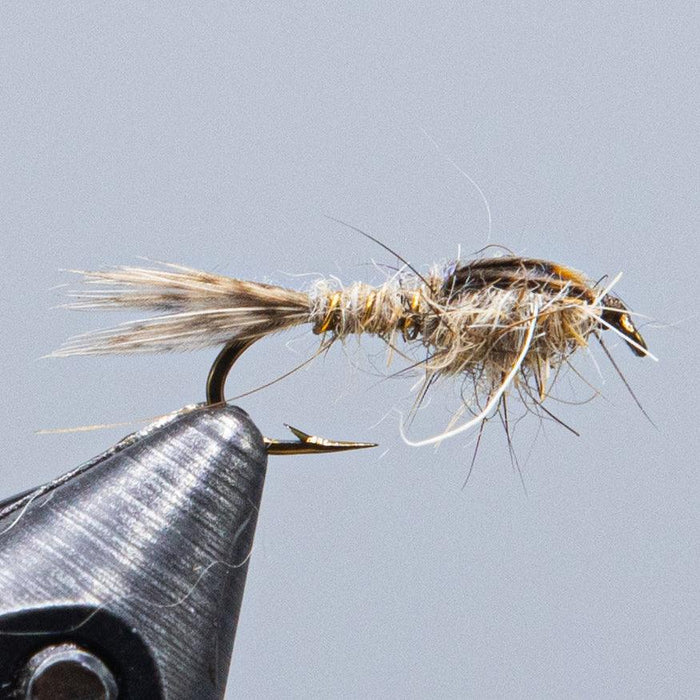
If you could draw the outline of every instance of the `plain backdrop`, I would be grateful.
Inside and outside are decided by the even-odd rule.
[[[617,290],[636,312],[657,362],[636,357],[612,336],[607,339],[625,376],[657,426],[645,419],[598,347],[576,365],[589,385],[571,373],[559,384],[567,403],[549,405],[582,436],[527,414],[513,431],[522,484],[498,420],[487,426],[471,479],[462,489],[474,448],[474,433],[433,448],[408,448],[400,438],[397,413],[411,407],[413,377],[390,378],[381,341],[348,342],[289,378],[239,401],[267,434],[283,437],[285,421],[327,437],[376,441],[379,449],[336,456],[271,459],[227,691],[230,698],[696,697],[698,692],[697,265],[698,259],[697,6],[690,2],[592,2],[242,3],[238,2],[4,3],[0,7],[0,223],[2,235],[2,497],[51,478],[107,447],[140,424],[65,435],[36,435],[38,429],[147,419],[203,398],[204,380],[215,351],[147,357],[40,359],[73,334],[112,324],[122,317],[60,310],[69,268],[88,269],[162,259],[245,278],[304,288],[318,274],[381,282],[395,258],[328,216],[362,227],[420,267],[499,242],[521,254],[559,261],[598,277],[625,271]],[[263,385],[309,356],[317,340],[302,330],[262,342],[235,368],[228,394]],[[442,430],[459,401],[458,388],[435,392],[410,432],[419,438]]]

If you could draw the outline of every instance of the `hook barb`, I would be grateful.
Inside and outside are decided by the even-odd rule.
[[[335,441],[306,433],[289,425],[285,424],[297,439],[293,440],[280,440],[264,437],[264,442],[268,455],[291,455],[328,453],[375,447],[376,443],[344,441]],[[206,390],[206,403],[210,405],[225,404],[225,383],[232,367],[245,350],[259,338],[242,340],[232,340],[224,346],[212,365],[207,379]]]
[[[282,455],[297,454],[308,454],[337,452],[374,447],[378,445],[374,443],[343,441],[336,441],[308,434],[285,423],[285,426],[296,436],[297,440],[278,440],[265,437],[264,439],[268,454]]]

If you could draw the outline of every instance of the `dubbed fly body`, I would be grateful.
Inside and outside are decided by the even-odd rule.
[[[473,383],[473,418],[465,424],[417,444],[436,442],[485,420],[498,408],[511,388],[541,404],[547,397],[551,375],[569,362],[571,355],[605,330],[614,331],[639,357],[650,354],[624,303],[610,292],[617,279],[606,285],[592,282],[578,271],[544,260],[510,256],[482,258],[435,267],[423,275],[408,265],[378,287],[359,282],[344,286],[331,279],[319,279],[307,292],[226,277],[168,264],[156,269],[126,267],[83,273],[85,287],[74,294],[70,307],[82,309],[129,309],[156,312],[153,316],[73,338],[53,355],[167,352],[213,346],[225,346],[211,369],[207,394],[209,402],[224,401],[223,386],[232,363],[251,343],[273,333],[307,323],[321,337],[323,349],[354,334],[378,335],[393,349],[399,340],[422,349],[423,391],[442,376],[460,376]]]
[[[513,257],[485,259],[469,262],[456,267],[445,281],[446,288],[456,294],[465,289],[476,289],[491,286],[506,289],[511,285],[523,284],[533,291],[544,291],[559,292],[566,289],[569,297],[585,300],[592,306],[601,305],[601,319],[605,328],[607,324],[615,329],[628,340],[629,347],[639,356],[646,355],[647,346],[632,322],[629,311],[621,300],[609,293],[600,297],[595,285],[591,286],[583,274],[575,270],[543,260]]]

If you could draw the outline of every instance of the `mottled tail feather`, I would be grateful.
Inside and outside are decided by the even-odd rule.
[[[67,306],[74,309],[137,310],[160,312],[157,316],[124,323],[112,328],[91,332],[74,337],[51,355],[56,356],[149,353],[190,350],[219,345],[231,340],[256,338],[306,322],[310,320],[309,299],[307,294],[270,285],[215,275],[179,266],[166,264],[160,269],[121,267],[95,272],[76,271],[83,276],[84,287],[68,294],[72,300]]]

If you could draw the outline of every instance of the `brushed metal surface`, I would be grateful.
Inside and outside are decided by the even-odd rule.
[[[83,466],[34,499],[20,501],[0,519],[0,658],[4,669],[45,645],[66,639],[77,641],[94,651],[111,667],[127,696],[137,697],[146,687],[138,684],[137,669],[146,674],[150,654],[156,681],[148,689],[166,698],[215,698],[223,695],[268,459],[260,434],[243,411],[233,406],[191,408],[161,421],[130,437]]]

